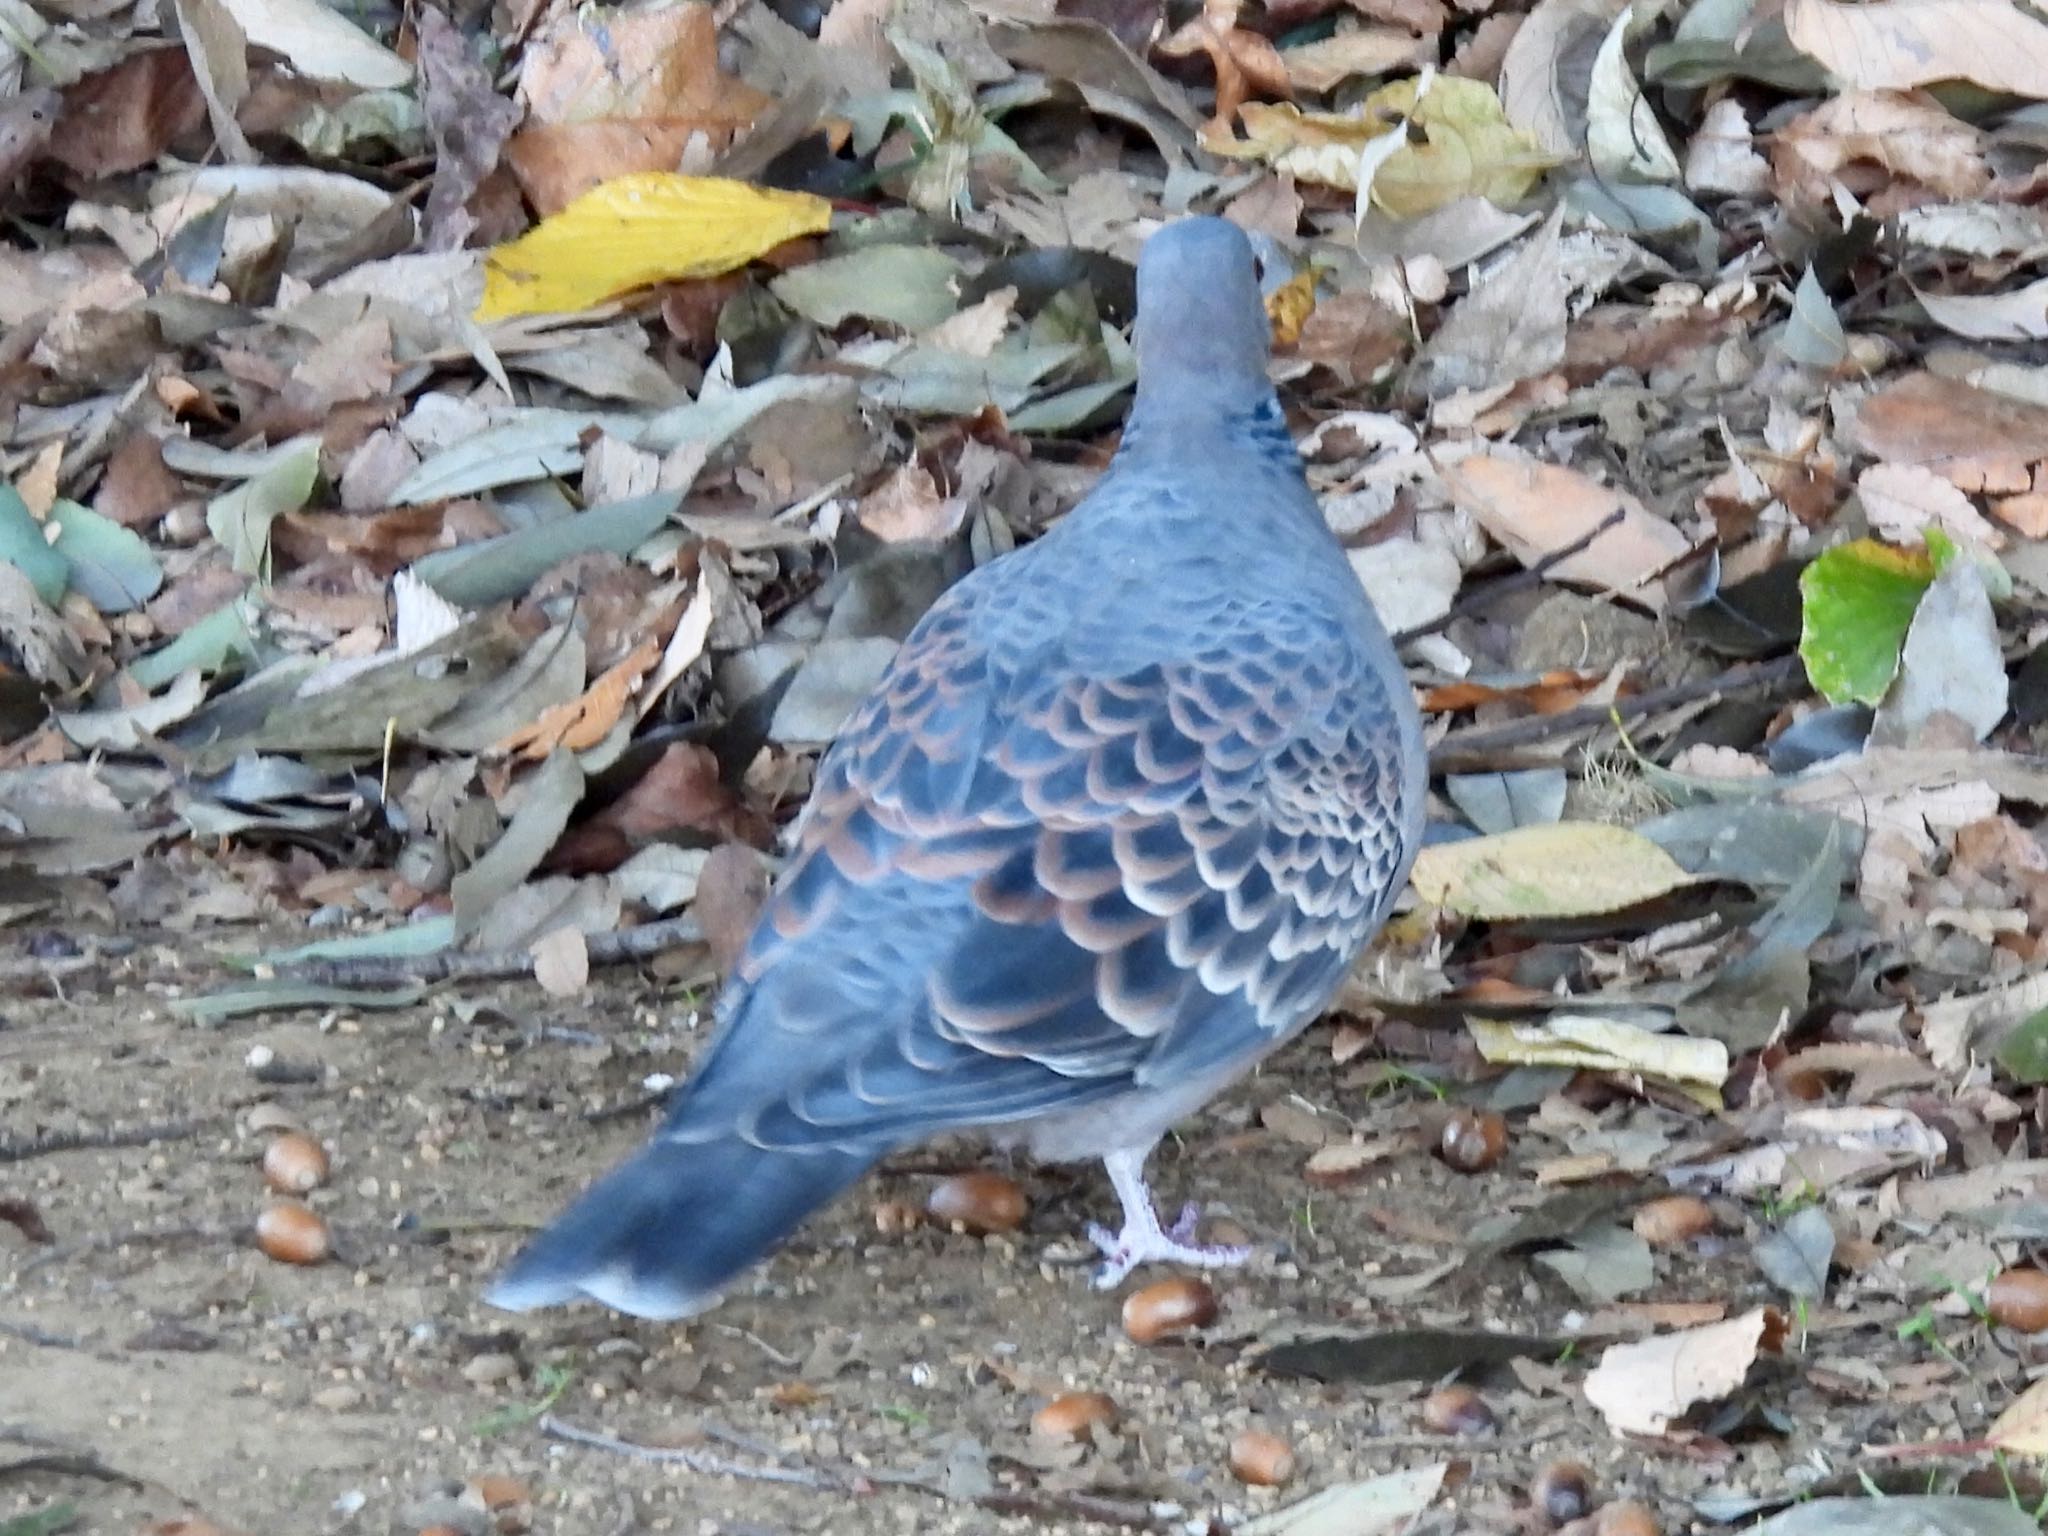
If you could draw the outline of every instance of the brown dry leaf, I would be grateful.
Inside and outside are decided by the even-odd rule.
[[[436,150],[436,169],[425,207],[426,252],[458,250],[466,243],[478,224],[466,205],[497,166],[505,141],[522,116],[518,105],[498,95],[491,77],[476,57],[471,44],[442,12],[430,5],[415,12],[424,115]]]
[[[692,138],[703,130],[696,120],[641,119],[565,124],[535,124],[518,131],[505,147],[505,160],[537,212],[544,216],[557,213],[609,177],[631,171],[667,171],[680,164]]]
[[[1883,219],[1930,198],[1962,200],[1979,197],[1993,181],[1984,134],[1930,102],[1882,92],[1856,92],[1829,101],[1782,126],[1773,137],[1771,160],[1779,198],[1790,205],[1833,210],[1837,184],[1862,200],[1874,218]]]
[[[1546,571],[1547,580],[1590,583],[1659,612],[1668,599],[1658,577],[1691,550],[1690,542],[1678,528],[1649,512],[1631,494],[1601,485],[1573,469],[1544,463],[1503,445],[1442,466],[1444,482],[1456,500],[1527,566],[1586,535],[1618,509],[1622,519],[1582,550]]]
[[[1401,27],[1432,39],[1443,31],[1449,20],[1449,8],[1439,0],[1346,0],[1351,9],[1370,19]]]
[[[742,842],[727,842],[714,849],[700,874],[692,908],[721,977],[729,975],[739,958],[766,901],[770,886],[768,867],[756,848]]]
[[[1616,1434],[1661,1434],[1695,1403],[1717,1401],[1740,1386],[1760,1351],[1777,1351],[1786,1325],[1773,1308],[1758,1308],[1724,1322],[1635,1342],[1610,1346],[1582,1384],[1586,1397]]]
[[[638,11],[595,9],[561,11],[526,49],[517,93],[529,121],[506,145],[505,158],[539,214],[553,214],[603,180],[635,171],[674,171],[698,135],[708,151],[722,150],[770,106],[773,99],[719,70],[717,24],[711,5],[691,3]]]
[[[51,135],[47,156],[86,180],[94,180],[146,166],[184,136],[203,130],[208,120],[206,102],[181,46],[140,50],[109,70],[86,77],[66,90],[64,110]]]
[[[20,175],[42,152],[49,142],[64,100],[55,90],[40,88],[22,92],[0,104],[0,193],[6,192]]]
[[[625,658],[597,678],[580,698],[549,709],[530,725],[507,736],[493,746],[492,751],[540,761],[560,747],[582,752],[600,743],[619,721],[639,682],[661,657],[661,641],[649,636]]]
[[[1787,0],[1783,19],[1790,41],[1846,85],[1857,90],[1908,90],[1941,81],[1968,80],[1989,91],[2048,100],[2048,26],[2009,0],[1884,0],[1852,5],[1829,0]]]
[[[1436,713],[1471,710],[1486,704],[1508,702],[1523,705],[1537,715],[1553,714],[1577,707],[1608,680],[1608,673],[1557,670],[1545,672],[1531,682],[1500,687],[1475,681],[1460,681],[1428,688],[1419,695],[1419,705],[1425,712]]]
[[[1995,499],[1989,504],[1992,515],[2016,530],[2025,538],[2036,540],[2048,538],[2048,466],[2037,465],[2034,470],[2034,489],[2017,495]]]
[[[1460,42],[1444,70],[1446,74],[1498,84],[1504,60],[1526,18],[1517,14],[1494,14],[1486,17]]]
[[[590,960],[586,938],[580,930],[572,925],[550,930],[532,943],[530,951],[534,960],[534,977],[541,987],[552,996],[566,998],[580,994],[589,982]]]
[[[1226,126],[1253,92],[1285,99],[1293,94],[1287,63],[1267,37],[1239,29],[1240,0],[1205,0],[1200,14],[1156,44],[1156,51],[1170,57],[1188,57],[1201,52],[1209,57],[1216,76],[1215,109],[1211,124]]]
[[[609,872],[648,844],[694,835],[699,842],[709,835],[765,848],[772,841],[773,827],[721,779],[717,759],[709,749],[695,743],[671,743],[651,762],[639,779],[608,805],[566,832],[548,858],[549,869],[582,874]]]
[[[1282,51],[1278,54],[1288,80],[1296,90],[1327,92],[1351,79],[1374,76],[1420,64],[1435,57],[1435,44],[1393,27],[1363,27]]]
[[[2048,405],[2030,403],[1927,372],[1914,372],[1890,383],[1860,403],[1847,435],[1852,445],[1881,462],[1927,466],[1966,491],[1993,490],[2024,491],[2032,484],[2028,466],[2048,451]]]
[[[1414,342],[1410,317],[1365,287],[1343,291],[1317,303],[1300,328],[1295,347],[1299,355],[1331,369],[1348,386],[1370,383],[1388,366],[1406,355]]]
[[[933,542],[950,536],[958,528],[967,510],[961,498],[943,496],[931,474],[919,464],[900,466],[862,499],[855,514],[864,528],[886,542]]]
[[[156,523],[184,494],[178,480],[165,466],[161,446],[150,433],[139,432],[126,437],[113,453],[92,504],[94,511],[129,528],[142,528]]]

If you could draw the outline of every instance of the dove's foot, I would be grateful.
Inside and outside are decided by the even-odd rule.
[[[1142,1170],[1147,1150],[1112,1153],[1104,1161],[1124,1212],[1123,1228],[1115,1233],[1092,1223],[1088,1235],[1105,1256],[1092,1281],[1097,1290],[1114,1289],[1135,1267],[1148,1262],[1176,1263],[1199,1268],[1231,1267],[1245,1263],[1252,1251],[1249,1247],[1197,1244],[1192,1241],[1199,1219],[1199,1208],[1191,1203],[1185,1206],[1171,1227],[1162,1227]]]

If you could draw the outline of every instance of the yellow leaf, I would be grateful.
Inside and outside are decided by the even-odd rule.
[[[815,195],[760,189],[739,181],[648,171],[619,177],[587,192],[513,242],[496,247],[486,259],[485,294],[475,316],[480,320],[581,310],[648,284],[717,275],[735,269],[787,240],[827,230],[832,212],[828,201]]]
[[[1502,205],[1520,201],[1556,159],[1507,121],[1493,88],[1480,81],[1438,75],[1420,95],[1414,78],[1380,87],[1349,113],[1306,112],[1287,104],[1246,103],[1238,114],[1248,137],[1239,141],[1205,133],[1204,145],[1216,154],[1257,159],[1302,180],[1356,192],[1361,156],[1368,146],[1389,132],[1419,131],[1423,141],[1404,143],[1379,166],[1372,180],[1372,203],[1395,218],[1413,218],[1466,196],[1480,196]]]
[[[1474,917],[1489,920],[1579,916],[1606,913],[1658,897],[1695,881],[1661,847],[1628,828],[1585,822],[1565,822],[1427,847],[1417,859],[1411,878],[1422,899]]]
[[[1721,1041],[1652,1032],[1626,1022],[1587,1015],[1557,1014],[1540,1021],[1515,1022],[1472,1017],[1466,1021],[1484,1060],[1490,1063],[1567,1066],[1588,1070],[1636,1074],[1668,1082],[1709,1109],[1721,1108],[1719,1089],[1729,1073],[1729,1051]]]
[[[1303,326],[1315,308],[1317,275],[1313,268],[1306,268],[1265,298],[1265,305],[1275,343],[1281,346],[1291,346],[1297,343]]]

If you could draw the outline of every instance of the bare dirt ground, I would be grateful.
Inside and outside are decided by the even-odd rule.
[[[1617,1442],[1576,1397],[1586,1352],[1569,1347],[1479,1382],[1500,1429],[1468,1439],[1427,1433],[1417,1411],[1431,1381],[1319,1384],[1260,1369],[1255,1344],[1306,1327],[1624,1331],[1660,1303],[1722,1301],[1730,1311],[1773,1299],[1743,1249],[1744,1211],[1727,1205],[1721,1235],[1658,1257],[1658,1287],[1631,1313],[1591,1318],[1556,1281],[1515,1252],[1466,1265],[1413,1296],[1398,1281],[1451,1257],[1477,1220],[1542,1200],[1513,1150],[1493,1171],[1460,1177],[1419,1149],[1390,1156],[1342,1192],[1305,1183],[1297,1114],[1260,1115],[1275,1103],[1348,1115],[1368,1132],[1422,1125],[1435,1105],[1411,1084],[1385,1091],[1373,1053],[1337,1067],[1326,1030],[1313,1031],[1162,1147],[1154,1172],[1164,1200],[1196,1198],[1244,1226],[1259,1248],[1250,1266],[1219,1278],[1223,1318],[1201,1339],[1140,1348],[1121,1333],[1117,1299],[1088,1289],[1079,1232],[1110,1200],[1096,1170],[1018,1168],[1034,1210],[1017,1235],[877,1234],[876,1200],[921,1200],[935,1170],[978,1158],[971,1148],[940,1148],[914,1171],[882,1172],[818,1221],[720,1309],[688,1325],[647,1325],[585,1308],[512,1318],[481,1305],[479,1287],[529,1226],[645,1134],[652,1110],[625,1113],[649,1072],[681,1070],[701,1038],[690,993],[623,971],[604,976],[586,1006],[559,1006],[530,986],[454,989],[410,1010],[195,1026],[168,1005],[216,973],[184,941],[147,944],[64,977],[61,997],[16,973],[0,1012],[0,1194],[39,1213],[53,1242],[0,1231],[0,1518],[68,1502],[82,1531],[131,1532],[182,1519],[248,1532],[486,1530],[477,1480],[497,1475],[505,1528],[595,1533],[1033,1530],[1230,1523],[1329,1484],[1449,1459],[1454,1492],[1430,1515],[1436,1529],[1502,1530],[1530,1524],[1526,1490],[1538,1466],[1564,1456],[1585,1463],[1602,1497],[1645,1500],[1669,1532],[1691,1527],[1690,1500],[1707,1488],[1780,1494],[1857,1468],[1929,1489],[1928,1463],[1870,1456],[1865,1447],[1977,1435],[2021,1371],[1980,1329],[1906,1330],[1904,1309],[1814,1314],[1690,1450]],[[314,1268],[272,1262],[247,1237],[266,1195],[256,1162],[267,1126],[289,1119],[333,1149],[333,1177],[311,1200],[332,1224],[338,1256]],[[546,1437],[536,1425],[542,1404],[567,1425],[752,1466],[782,1465],[813,1487],[740,1479]],[[1056,1391],[1108,1391],[1123,1412],[1119,1429],[1058,1452],[1030,1438],[1030,1416]],[[1291,1441],[1302,1465],[1288,1489],[1247,1489],[1225,1467],[1231,1434],[1256,1423]],[[50,1150],[57,1137],[170,1126],[147,1145]],[[280,1069],[309,1081],[266,1084],[248,1066],[256,1046]]]

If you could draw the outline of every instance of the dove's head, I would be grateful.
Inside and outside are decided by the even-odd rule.
[[[1162,399],[1217,392],[1226,397],[1266,389],[1271,332],[1261,297],[1253,248],[1243,231],[1217,217],[1193,217],[1170,223],[1153,234],[1142,249],[1137,271],[1137,315],[1135,331],[1140,396],[1156,395]]]

